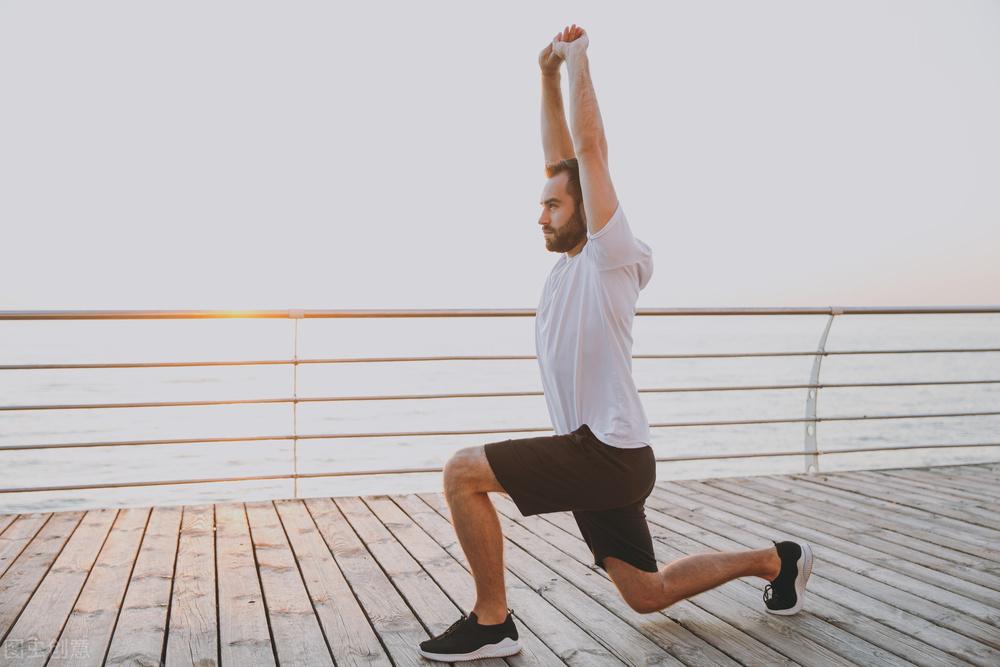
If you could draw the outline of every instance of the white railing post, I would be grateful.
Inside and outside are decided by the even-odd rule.
[[[293,498],[298,498],[298,482],[299,476],[297,450],[298,439],[297,434],[297,423],[298,387],[297,378],[299,362],[298,347],[298,338],[299,320],[304,318],[304,310],[289,310],[289,317],[293,322],[293,357],[292,361],[293,375],[292,414],[292,442],[293,464]]]
[[[804,471],[808,474],[814,474],[819,472],[817,433],[818,429],[817,412],[820,373],[827,340],[835,316],[843,314],[843,308],[831,307],[829,317],[818,343],[811,371],[809,383],[810,387],[807,391],[805,433],[804,460]]]

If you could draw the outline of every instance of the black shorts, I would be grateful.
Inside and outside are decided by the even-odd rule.
[[[603,558],[614,556],[644,571],[655,572],[657,568],[652,542],[645,516],[644,503],[655,485],[656,465],[654,453],[649,445],[639,448],[619,448],[602,443],[586,424],[569,434],[501,441],[485,444],[485,454],[497,479],[524,516],[561,511],[572,511],[582,535],[594,556],[596,565],[604,569]]]

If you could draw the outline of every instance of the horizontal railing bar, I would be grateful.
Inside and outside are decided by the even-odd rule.
[[[896,446],[876,446],[863,448],[822,450],[818,454],[832,454],[860,452],[941,448],[962,447],[1000,447],[1000,443],[948,443],[946,444],[923,444]],[[761,452],[734,454],[712,454],[689,456],[679,456],[657,457],[656,462],[669,462],[724,459],[788,456],[802,456],[804,452],[800,449],[793,451]]]
[[[243,399],[194,401],[126,403],[86,404],[65,404],[10,406],[0,406],[0,412],[9,411],[71,410],[86,409],[154,408],[165,407],[204,407],[230,405],[278,404],[286,404],[306,402],[304,398]]]
[[[535,315],[535,308],[517,309],[359,309],[317,310],[295,309],[273,310],[22,310],[0,311],[0,320],[105,320],[128,319],[223,319],[242,318],[246,319],[277,318],[299,319],[306,318],[378,318],[449,317],[526,317]],[[852,307],[848,306],[788,307],[671,308],[639,308],[635,314],[642,316],[722,316],[745,315],[863,315],[948,314],[981,314],[1000,313],[1000,305],[966,305],[962,306],[928,306]]]
[[[543,396],[543,391],[514,391],[510,392],[480,392],[458,393],[344,396],[324,397],[286,397],[263,399],[245,399],[132,403],[19,405],[0,405],[0,411],[22,411],[178,407],[196,407],[259,404],[284,404],[411,400],[430,400],[464,398],[493,398]],[[711,392],[815,389],[889,387],[1000,384],[1000,380],[946,380],[933,381],[799,384],[777,385],[751,385],[651,388],[639,388],[638,393],[688,393]]]
[[[59,370],[92,369],[157,368],[245,366],[262,365],[381,363],[457,361],[491,361],[536,360],[536,355],[441,355],[437,356],[376,357],[262,360],[173,362],[80,363],[76,364],[0,364],[0,370]],[[707,359],[810,356],[910,354],[1000,352],[1000,348],[926,348],[921,349],[852,350],[815,352],[809,351],[707,353],[645,354],[634,354],[632,359]]]
[[[196,479],[190,480],[163,480],[93,484],[74,486],[20,487],[0,488],[0,493],[18,493],[51,491],[84,490],[209,483],[279,480],[308,479],[326,477],[335,477],[435,473],[444,471],[442,467],[425,467],[423,468],[400,468],[392,469],[331,471],[285,475],[270,475]],[[657,462],[672,462],[714,460],[726,460],[786,456],[802,456],[801,450],[789,451],[738,453],[708,455],[672,456],[655,457]],[[819,453],[844,453],[909,449],[1000,447],[1000,443],[949,443],[945,444],[921,444],[906,446],[892,446],[851,449],[827,450]]]
[[[220,442],[244,442],[274,440],[294,440],[341,439],[475,435],[486,435],[516,433],[551,432],[551,427],[523,427],[521,428],[483,429],[460,431],[378,432],[368,433],[308,434],[242,437],[152,440],[61,443],[48,443],[28,445],[0,445],[0,451],[15,450],[50,449],[82,447],[162,445],[183,444],[204,444]],[[903,419],[972,417],[1000,415],[1000,411],[978,411],[972,412],[887,415],[835,416],[831,417],[712,421],[706,422],[676,422],[650,423],[650,428],[697,427],[793,423]]]
[[[265,360],[231,361],[171,362],[134,362],[112,363],[87,363],[65,364],[46,363],[38,364],[12,364],[0,365],[0,370],[66,370],[89,369],[160,368],[199,367],[251,366],[262,365],[290,365],[296,363],[293,359],[286,360]]]
[[[984,411],[980,412],[907,414],[903,415],[842,416],[807,418],[779,419],[751,420],[732,420],[705,422],[681,422],[651,423],[650,427],[660,428],[677,427],[741,425],[791,423],[849,421],[879,420],[921,418],[948,418],[970,416],[989,416],[1000,415],[1000,411]]]
[[[149,440],[113,441],[78,442],[60,443],[46,443],[23,445],[18,444],[0,445],[0,452],[5,451],[45,449],[134,446],[173,445],[226,443],[294,440],[296,436],[289,435],[229,437],[205,438],[159,439]]]
[[[154,480],[142,482],[129,482],[98,484],[92,484],[73,486],[20,487],[0,488],[0,493],[12,493],[81,490],[93,490],[98,489],[180,485],[205,483],[276,480],[291,480],[295,476],[283,475],[267,475],[263,476],[255,476],[182,480]]]
[[[891,349],[881,350],[877,349],[871,350],[859,350],[825,351],[821,354],[824,356],[851,355],[873,355],[896,354],[920,354],[935,353],[1000,352],[1000,348],[929,348],[921,349],[903,349],[897,350]]]
[[[953,448],[974,447],[1000,447],[1000,442],[995,443],[951,443],[907,445],[880,447],[847,448],[835,449],[822,449],[817,452],[821,455],[826,454],[843,454],[859,452],[886,451],[921,449]]]

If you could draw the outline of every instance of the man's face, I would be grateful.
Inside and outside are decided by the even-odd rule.
[[[566,252],[575,248],[585,240],[587,232],[586,224],[576,207],[572,198],[566,188],[569,177],[568,172],[562,172],[546,180],[541,197],[542,212],[538,222],[542,229],[547,250],[553,252]]]

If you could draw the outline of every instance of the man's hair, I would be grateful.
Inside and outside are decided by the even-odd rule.
[[[546,164],[545,168],[546,176],[551,178],[563,172],[568,172],[567,190],[574,201],[575,208],[584,223],[586,223],[586,215],[583,201],[578,160],[574,158],[560,160],[557,162]]]

